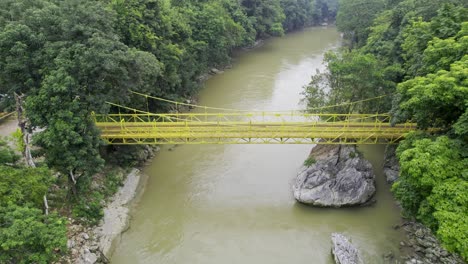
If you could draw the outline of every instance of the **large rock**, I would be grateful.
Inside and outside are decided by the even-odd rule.
[[[294,197],[300,202],[322,207],[337,207],[359,205],[368,202],[375,192],[375,184],[374,180],[375,176],[372,169],[372,165],[366,160],[359,156],[354,145],[317,145],[311,152],[310,157],[315,160],[314,164],[304,169],[297,177],[293,186]]]
[[[400,168],[398,160],[396,156],[396,151],[397,145],[387,145],[386,150],[385,148],[384,165],[384,174],[386,178],[387,182],[391,184],[397,180],[399,176],[399,172]]]
[[[363,262],[360,258],[358,250],[351,243],[348,238],[347,238],[341,234],[334,233],[331,235],[332,243],[332,252],[334,259],[337,264],[360,264]]]

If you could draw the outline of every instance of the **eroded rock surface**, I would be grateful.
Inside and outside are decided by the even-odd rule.
[[[332,252],[334,259],[337,264],[361,264],[362,260],[360,259],[359,252],[356,247],[353,246],[348,238],[341,234],[337,233],[333,233],[331,236],[332,242]]]
[[[386,181],[391,184],[397,180],[399,176],[399,172],[400,168],[398,160],[396,156],[396,151],[397,145],[387,145],[386,150],[385,148],[384,165],[384,174],[386,178]]]
[[[403,225],[407,234],[408,240],[399,244],[403,247],[409,247],[414,251],[404,259],[406,259],[405,264],[412,264],[414,263],[419,264],[425,263],[456,264],[466,264],[459,255],[449,252],[443,248],[441,244],[428,227],[416,222],[408,222]]]
[[[375,192],[375,176],[372,169],[372,165],[358,154],[355,146],[349,145],[318,145],[311,151],[310,158],[314,161],[312,165],[303,169],[298,175],[293,186],[294,198],[300,202],[316,206],[325,207],[337,207],[359,205],[367,203],[372,197]]]

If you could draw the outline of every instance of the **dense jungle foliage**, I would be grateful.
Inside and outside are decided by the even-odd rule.
[[[334,21],[338,7],[337,0],[100,0],[1,0],[0,5],[0,105],[2,112],[15,110],[14,93],[25,96],[26,129],[30,132],[39,129],[33,138],[33,154],[36,158],[37,168],[27,168],[6,143],[0,145],[0,263],[50,263],[66,252],[66,222],[57,212],[96,223],[102,215],[102,201],[110,192],[90,190],[96,175],[110,161],[120,164],[134,164],[137,155],[133,155],[134,148],[122,148],[117,152],[104,146],[90,116],[90,112],[107,113],[113,110],[105,101],[141,107],[143,102],[130,94],[130,90],[180,101],[196,93],[202,76],[212,67],[222,67],[230,63],[230,55],[236,49],[253,46],[256,41],[323,22]],[[104,190],[116,190],[121,178],[110,172],[104,179]],[[51,200],[51,213],[44,215],[43,198],[48,193]],[[166,106],[152,102],[149,106],[152,111],[163,111]],[[20,152],[24,152],[22,136],[19,132]],[[54,208],[54,201],[64,201],[59,208]]]
[[[420,132],[412,135],[400,143],[397,152],[401,168],[399,180],[393,185],[393,191],[403,207],[406,216],[415,218],[431,228],[448,250],[459,253],[464,259],[468,260],[468,145],[468,12],[466,1],[449,0],[341,0],[336,25],[344,34],[346,44],[341,50],[328,53],[325,57],[326,71],[313,76],[310,85],[306,87],[305,98],[310,108],[327,105],[344,104],[329,111],[372,113],[391,112],[394,124],[409,121],[416,122],[421,130],[437,129],[436,133]],[[382,95],[389,95],[381,99],[354,105],[345,104]]]

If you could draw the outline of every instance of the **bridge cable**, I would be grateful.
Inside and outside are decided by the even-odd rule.
[[[144,97],[147,99],[150,98],[159,101],[161,101],[177,105],[181,105],[196,108],[201,108],[207,110],[207,109],[214,110],[228,111],[247,112],[257,112],[253,110],[238,109],[222,108],[217,107],[203,106],[187,103],[179,102],[150,95],[144,94],[130,90],[130,92]],[[395,93],[388,94],[356,101],[351,102],[347,102],[338,104],[319,107],[310,108],[302,110],[290,110],[272,111],[275,112],[301,112],[315,110],[320,110],[332,108],[336,107],[350,105],[370,101],[374,100],[381,99],[394,94]]]

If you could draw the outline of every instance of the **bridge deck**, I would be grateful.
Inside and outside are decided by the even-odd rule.
[[[146,114],[132,114],[94,115],[96,125],[102,132],[101,137],[110,144],[380,144],[395,143],[404,138],[407,133],[416,130],[416,124],[409,123],[391,126],[389,115],[343,114],[345,115],[334,114],[277,113],[263,113],[230,113]]]

